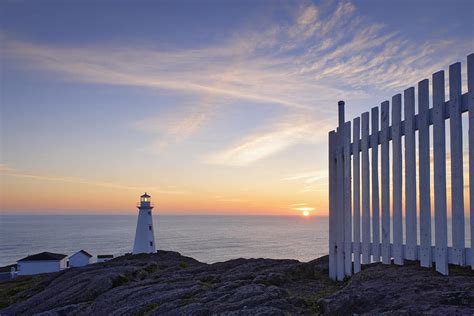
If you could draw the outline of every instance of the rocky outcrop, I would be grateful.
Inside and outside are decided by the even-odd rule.
[[[14,303],[0,311],[1,315],[29,314],[52,315],[213,315],[268,315],[377,313],[415,313],[428,312],[436,314],[472,314],[474,309],[474,273],[468,269],[457,269],[448,277],[441,276],[430,269],[422,269],[414,264],[401,267],[372,264],[347,282],[333,282],[328,279],[327,256],[305,263],[294,260],[252,259],[238,259],[220,263],[206,264],[173,252],[159,251],[150,255],[130,255],[117,258],[111,261],[40,276],[34,286],[15,293]],[[19,280],[0,283],[0,292],[8,283],[11,289],[13,282],[26,282]]]
[[[418,262],[406,261],[404,266],[375,264],[370,265],[361,272],[353,276],[345,287],[339,291],[319,300],[319,304],[326,313],[335,315],[372,313],[377,314],[414,314],[447,315],[474,315],[474,271],[467,267],[450,266],[450,276],[444,276],[431,269],[421,268]]]

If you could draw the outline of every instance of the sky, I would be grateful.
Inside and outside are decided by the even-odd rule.
[[[327,140],[329,131],[337,126],[337,100],[346,100],[346,118],[352,118],[457,61],[462,61],[464,73],[466,56],[474,51],[474,1],[232,1],[5,1],[0,2],[1,43],[0,96],[0,208],[3,213],[24,214],[135,214],[136,203],[143,192],[149,193],[157,211],[166,214],[297,215],[304,211],[323,216],[328,214]]]

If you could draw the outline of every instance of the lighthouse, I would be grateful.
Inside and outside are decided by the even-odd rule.
[[[146,253],[151,253],[155,252],[155,245],[153,224],[152,215],[152,211],[153,207],[151,204],[151,200],[149,195],[145,191],[145,194],[140,197],[140,201],[138,205],[138,217],[135,238],[133,250],[133,254]]]

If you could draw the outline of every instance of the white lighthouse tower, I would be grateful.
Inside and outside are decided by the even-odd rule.
[[[155,247],[154,231],[153,227],[152,212],[153,207],[151,204],[150,196],[145,192],[145,194],[141,196],[138,206],[139,211],[136,230],[134,245],[133,250],[133,254],[146,253],[154,253],[156,248]]]

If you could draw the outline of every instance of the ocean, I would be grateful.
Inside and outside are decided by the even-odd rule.
[[[157,249],[175,251],[203,262],[211,263],[238,258],[275,258],[296,259],[302,261],[309,261],[328,253],[328,217],[312,217],[308,218],[296,217],[254,216],[186,216],[162,215],[154,213],[155,238]],[[44,251],[56,252],[70,255],[83,248],[94,256],[100,254],[109,254],[120,255],[132,251],[137,215],[0,215],[0,266],[14,263],[25,256]]]

